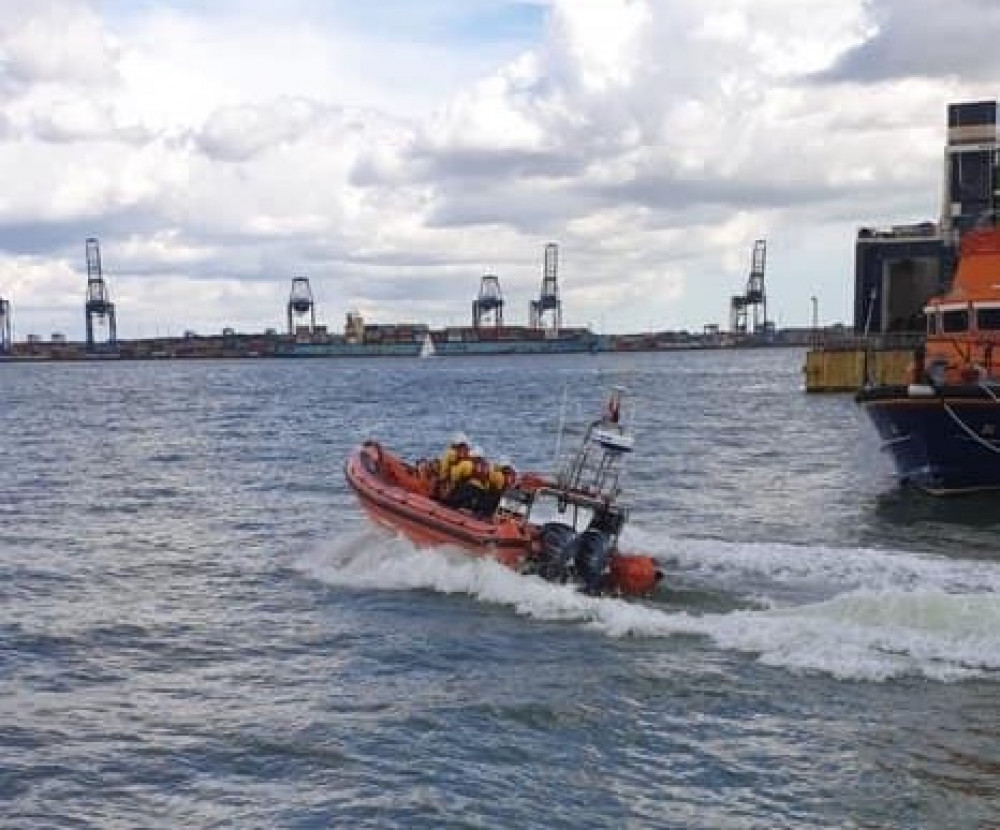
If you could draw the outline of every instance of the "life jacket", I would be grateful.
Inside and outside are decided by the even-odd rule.
[[[495,492],[500,492],[504,490],[506,486],[506,477],[501,467],[497,466],[492,466],[489,472],[488,485],[489,490]]]
[[[463,458],[454,463],[451,467],[448,476],[449,482],[452,489],[461,484],[473,478],[475,471],[475,466],[472,458]]]
[[[468,476],[465,478],[465,482],[475,487],[485,490],[489,488],[490,482],[490,467],[487,461],[481,457],[474,459],[470,459],[471,469]]]
[[[464,445],[453,445],[449,446],[441,458],[438,464],[438,471],[439,479],[446,489],[451,483],[451,476],[454,466],[460,461],[468,458],[468,448]]]

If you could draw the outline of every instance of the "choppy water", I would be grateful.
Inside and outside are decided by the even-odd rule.
[[[1000,500],[936,500],[894,490],[888,463],[849,397],[807,397],[801,390],[801,351],[417,360],[0,365],[0,825],[15,827],[996,827],[1000,808]],[[351,446],[372,434],[413,456],[435,453],[459,426],[494,453],[510,451],[523,469],[549,466],[565,389],[569,422],[589,416],[613,382],[629,388],[639,447],[628,483],[635,511],[625,541],[663,561],[667,584],[648,602],[588,598],[446,550],[422,551],[367,524],[342,480],[342,461]]]

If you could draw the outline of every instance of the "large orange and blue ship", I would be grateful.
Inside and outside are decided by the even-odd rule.
[[[875,425],[883,441],[883,447],[892,457],[900,482],[936,495],[1000,489],[1000,230],[992,219],[988,225],[966,232],[962,239],[958,265],[950,290],[929,300],[924,309],[928,328],[924,345],[914,353],[908,383],[897,385],[866,385],[857,393],[857,401]]]

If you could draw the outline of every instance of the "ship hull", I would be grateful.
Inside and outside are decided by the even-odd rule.
[[[556,338],[478,340],[434,340],[434,356],[443,357],[591,353],[610,350],[605,339],[601,335],[587,334]],[[370,343],[294,343],[280,344],[275,352],[277,357],[421,357],[421,342],[414,342]]]
[[[335,342],[333,343],[299,343],[279,344],[275,351],[275,357],[294,358],[364,357],[419,357],[421,345],[415,342],[393,343],[349,343]]]
[[[883,450],[891,456],[900,482],[936,495],[1000,489],[1000,385],[982,385],[935,387],[921,385],[882,387],[861,390],[856,399],[876,428],[883,442]]]
[[[476,341],[446,341],[436,345],[437,354],[444,356],[507,355],[528,354],[588,353],[606,350],[602,345],[602,341],[596,336],[560,339],[516,340]]]

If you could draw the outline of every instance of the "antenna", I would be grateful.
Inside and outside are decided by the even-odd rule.
[[[560,408],[559,424],[557,434],[555,451],[554,468],[559,469],[562,439],[565,427],[565,422],[568,393],[568,383],[564,383],[563,393]]]

